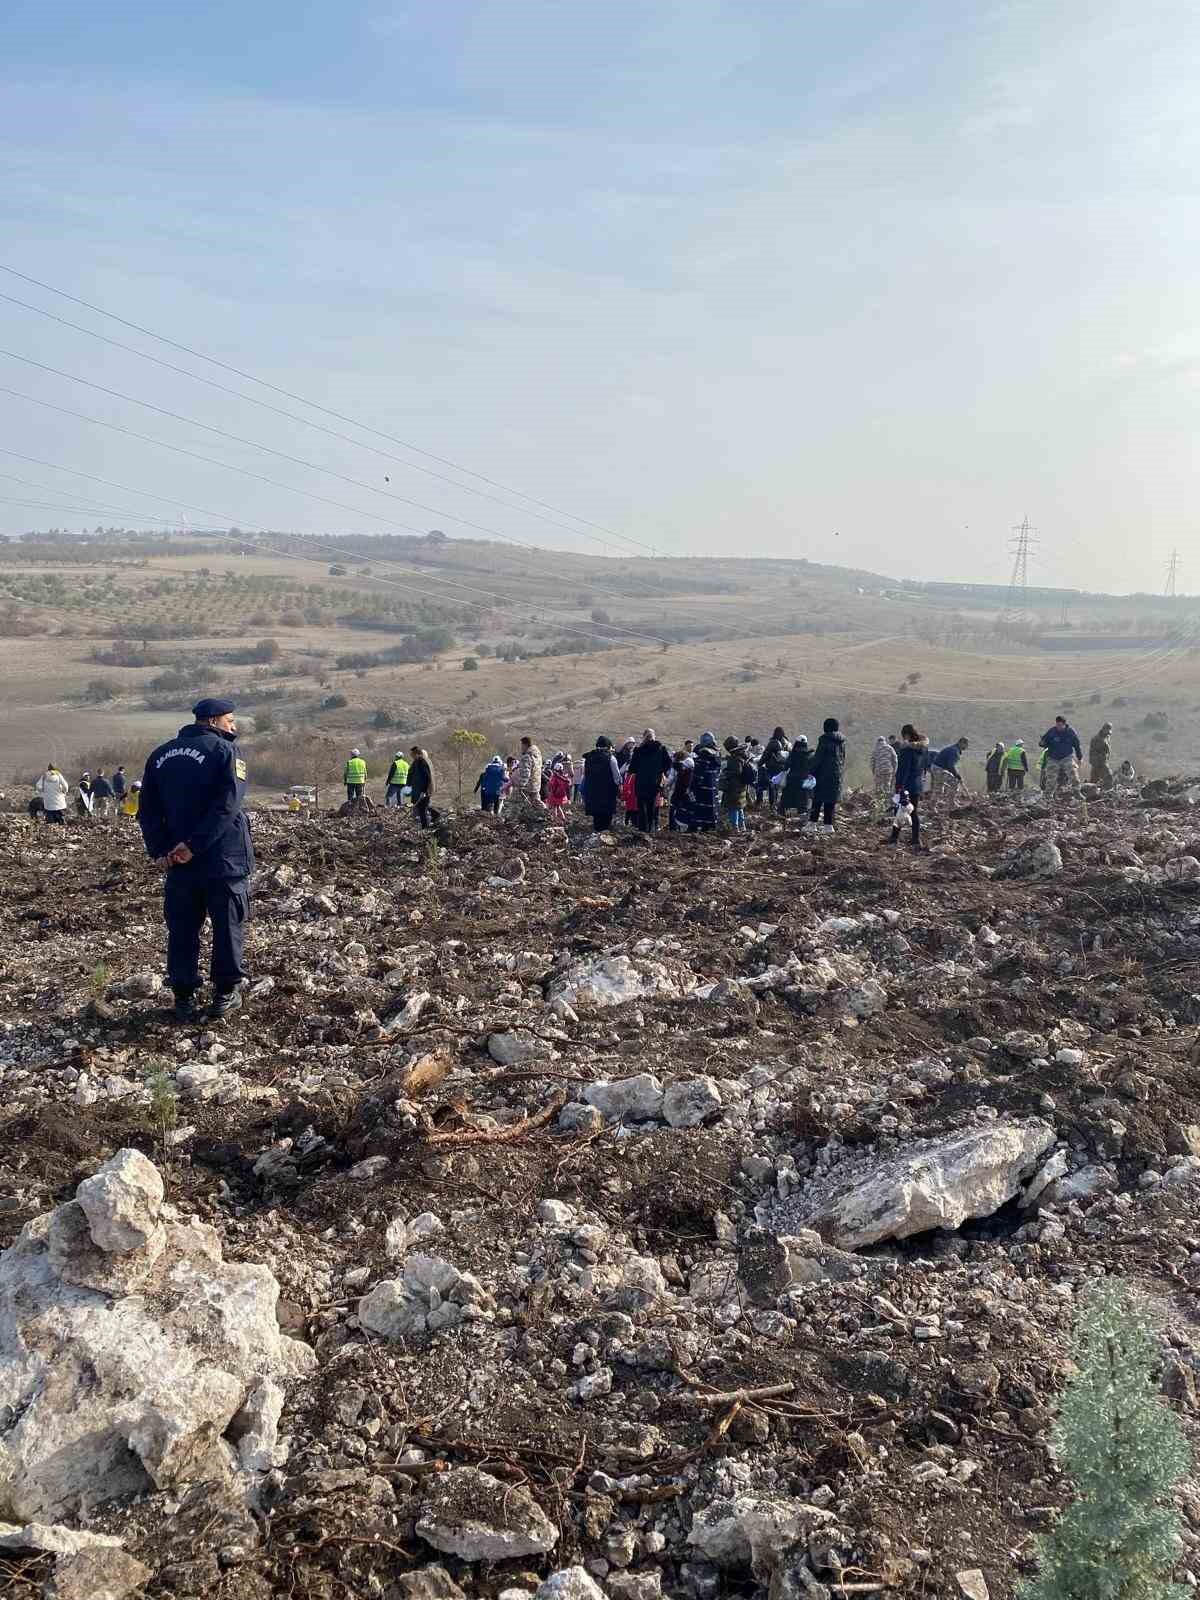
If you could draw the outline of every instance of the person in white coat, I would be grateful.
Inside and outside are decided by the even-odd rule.
[[[34,786],[35,790],[42,802],[44,822],[61,825],[64,823],[70,789],[70,785],[62,773],[51,762],[44,773],[40,775]]]

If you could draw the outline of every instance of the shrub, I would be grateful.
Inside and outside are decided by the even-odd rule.
[[[110,701],[116,697],[117,688],[111,679],[98,678],[89,681],[83,693],[83,699],[89,703],[98,704]]]
[[[479,661],[475,656],[470,656],[463,659],[462,670],[466,672],[474,672],[479,670]]]
[[[1157,1341],[1139,1317],[1123,1287],[1108,1281],[1093,1290],[1080,1315],[1076,1337],[1077,1374],[1064,1392],[1055,1441],[1066,1470],[1077,1486],[1077,1497],[1050,1534],[1038,1542],[1041,1570],[1037,1579],[1023,1588],[1023,1600],[1079,1600],[1083,1597],[1108,1597],[1112,1600],[1168,1600],[1190,1592],[1164,1581],[1180,1550],[1178,1518],[1170,1502],[1172,1488],[1191,1468],[1190,1452],[1177,1421],[1159,1397],[1156,1378],[1160,1360]]]
[[[320,708],[323,710],[335,710],[345,708],[349,703],[347,697],[337,693],[326,696],[321,702]]]

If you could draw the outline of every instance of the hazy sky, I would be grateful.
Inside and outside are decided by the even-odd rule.
[[[1167,553],[1179,543],[1185,587],[1200,590],[1200,555],[1191,534],[1200,337],[1195,328],[1200,14],[1193,0],[206,0],[181,8],[128,0],[7,0],[0,71],[0,261],[668,553],[804,555],[905,575],[1005,581],[1007,529],[1027,511],[1044,538],[1036,578],[1086,587],[1160,588]],[[57,489],[35,491],[0,477],[0,529],[137,520],[121,512],[207,507],[245,526],[378,529],[396,523],[461,533],[450,512],[533,542],[599,548],[141,362],[0,301],[2,347],[223,428],[439,508],[419,512],[0,357],[0,384],[354,505],[352,515],[0,394],[0,446],[173,498],[166,504],[0,456],[0,471]],[[0,289],[191,367],[196,364],[0,272]],[[9,504],[20,496],[65,505],[95,496],[120,509],[69,514]]]

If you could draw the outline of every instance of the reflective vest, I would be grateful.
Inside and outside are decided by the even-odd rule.
[[[348,785],[360,785],[365,784],[367,777],[367,768],[365,760],[359,756],[348,759],[345,769],[344,783]]]
[[[390,786],[403,786],[407,781],[409,766],[408,761],[401,757],[397,757],[393,762],[388,775],[387,781]]]

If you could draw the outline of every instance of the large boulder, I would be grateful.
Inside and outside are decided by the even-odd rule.
[[[664,1093],[661,1080],[653,1074],[641,1073],[624,1079],[614,1080],[601,1080],[588,1086],[583,1092],[584,1101],[595,1108],[609,1121],[646,1121],[662,1116],[664,1105]]]
[[[158,1172],[138,1151],[122,1151],[78,1188],[77,1198],[30,1222],[0,1259],[0,1413],[13,1419],[0,1436],[0,1502],[13,1517],[30,1521],[73,1517],[87,1504],[227,1475],[236,1468],[241,1409],[267,1378],[294,1378],[315,1367],[310,1347],[282,1335],[275,1314],[280,1285],[265,1266],[224,1263],[218,1236],[208,1225],[165,1224],[156,1219],[163,1191]]]
[[[675,999],[684,997],[697,986],[696,975],[680,962],[614,955],[575,961],[551,978],[546,997],[549,1003],[562,999],[577,1012],[592,1011],[620,1005],[628,1001],[653,997]]]
[[[744,1495],[732,1500],[710,1502],[695,1513],[687,1541],[720,1567],[734,1570],[748,1568],[764,1583],[781,1560],[816,1529],[835,1520],[829,1511],[799,1501]]]
[[[135,1149],[123,1149],[93,1176],[77,1185],[76,1200],[83,1210],[93,1240],[101,1250],[113,1253],[127,1253],[144,1247],[157,1229],[164,1193],[164,1186],[158,1171],[144,1155]]]
[[[1015,1196],[1055,1141],[1054,1130],[1039,1120],[1001,1121],[938,1138],[910,1143],[891,1156],[867,1153],[844,1160],[775,1212],[775,1232],[791,1234],[808,1227],[839,1249],[854,1250],[888,1239],[900,1239],[932,1229],[953,1230],[969,1219],[989,1216]]]
[[[666,1089],[663,1099],[663,1116],[672,1128],[697,1128],[719,1114],[723,1107],[722,1097],[715,1081],[706,1074],[692,1078],[677,1079]]]
[[[524,1486],[503,1482],[473,1467],[456,1468],[432,1481],[416,1524],[416,1533],[435,1549],[467,1561],[499,1561],[546,1553],[558,1542],[558,1529]]]

